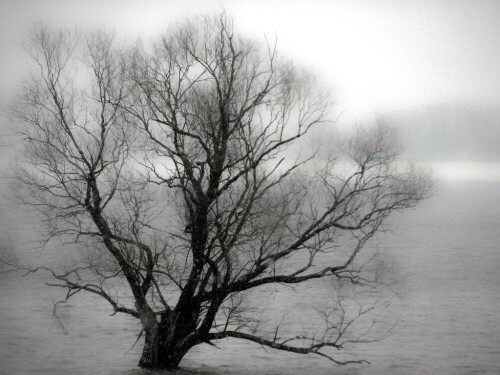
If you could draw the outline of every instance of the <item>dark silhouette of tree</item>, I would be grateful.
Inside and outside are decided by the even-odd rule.
[[[317,313],[325,324],[322,332],[282,332],[279,324],[274,329],[264,328],[250,307],[255,290],[270,285],[289,285],[346,280],[355,284],[365,281],[356,260],[367,241],[375,235],[392,212],[414,206],[429,193],[430,180],[414,169],[397,167],[393,132],[383,126],[357,132],[343,148],[335,149],[336,158],[312,150],[305,156],[289,150],[314,127],[326,120],[333,103],[311,74],[299,73],[291,63],[279,57],[274,45],[263,46],[235,35],[231,21],[225,15],[184,23],[149,45],[138,44],[132,48],[118,47],[113,37],[101,31],[82,36],[67,32],[52,33],[38,27],[28,50],[39,68],[37,75],[27,82],[13,110],[20,121],[25,148],[17,173],[18,198],[38,211],[47,230],[47,239],[63,237],[67,243],[81,246],[80,264],[63,270],[41,267],[56,279],[51,285],[68,289],[67,299],[83,290],[108,300],[115,312],[128,314],[140,320],[145,338],[140,366],[148,368],[175,368],[193,346],[226,338],[246,339],[275,349],[304,354],[315,353],[340,364],[330,351],[365,338],[346,335],[355,320],[372,310],[360,307],[353,316],[348,314],[342,299]]]

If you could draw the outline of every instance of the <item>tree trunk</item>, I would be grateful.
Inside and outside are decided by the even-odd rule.
[[[140,367],[150,369],[168,369],[177,368],[183,356],[174,352],[166,352],[160,347],[162,347],[161,343],[162,339],[159,335],[155,335],[150,333],[146,333],[146,337],[142,354],[139,364]]]
[[[189,349],[185,349],[184,345],[180,345],[183,348],[176,348],[182,343],[178,342],[173,342],[168,339],[163,331],[157,331],[155,332],[146,332],[145,342],[141,358],[139,364],[140,367],[150,369],[173,369],[178,367],[183,357]]]
[[[177,315],[177,319],[166,314],[162,316],[162,321],[158,324],[154,325],[148,329],[144,329],[145,333],[145,338],[143,350],[139,365],[140,367],[150,369],[173,369],[178,367],[183,357],[196,343],[194,337],[196,326],[196,320],[193,321],[193,314],[181,314]]]

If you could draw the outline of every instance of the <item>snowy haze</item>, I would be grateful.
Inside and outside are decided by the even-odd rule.
[[[217,13],[224,10],[234,19],[236,27],[241,33],[258,40],[277,40],[280,53],[293,59],[296,64],[317,73],[324,84],[333,88],[336,100],[336,114],[341,114],[337,128],[350,128],[356,123],[369,123],[379,119],[399,128],[409,159],[441,164],[436,170],[439,177],[454,177],[457,171],[460,178],[489,178],[500,173],[496,163],[500,160],[499,141],[500,99],[500,22],[500,3],[495,1],[277,1],[146,1],[2,0],[0,4],[0,103],[3,109],[11,99],[31,66],[22,46],[34,24],[41,21],[55,27],[77,27],[81,29],[107,28],[134,41],[137,36],[152,37],[173,23],[195,14]],[[8,122],[3,111],[1,119],[3,144],[8,143],[5,131]],[[12,152],[3,146],[2,154],[4,161]]]

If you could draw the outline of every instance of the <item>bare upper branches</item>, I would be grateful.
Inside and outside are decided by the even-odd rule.
[[[39,75],[27,82],[15,108],[26,150],[18,169],[18,197],[41,213],[48,230],[48,238],[58,236],[95,250],[81,260],[86,263],[84,280],[76,267],[66,273],[49,272],[71,293],[82,290],[104,297],[115,309],[139,317],[146,329],[160,329],[155,315],[163,315],[171,323],[186,320],[179,348],[222,337],[239,337],[278,349],[319,354],[322,347],[342,347],[339,341],[303,338],[310,346],[292,347],[290,341],[269,340],[246,330],[251,320],[243,320],[238,331],[215,323],[229,300],[228,321],[241,318],[237,294],[267,284],[296,284],[326,278],[361,281],[360,266],[355,262],[366,243],[381,229],[385,219],[396,210],[413,207],[430,193],[431,180],[412,166],[408,168],[397,162],[397,143],[393,131],[383,126],[359,131],[341,147],[333,143],[335,158],[310,149],[302,156],[290,151],[312,128],[326,121],[333,102],[310,73],[299,72],[292,63],[280,57],[274,44],[260,45],[235,34],[231,20],[224,15],[216,18],[204,18],[177,26],[150,44],[140,43],[131,48],[119,47],[113,36],[101,31],[82,36],[69,32],[52,33],[41,27],[34,32],[30,52],[39,69]],[[122,307],[109,293],[110,287],[124,281],[137,308]]]
[[[125,113],[120,105],[124,97],[125,59],[113,45],[113,37],[100,33],[78,38],[71,33],[50,33],[41,27],[34,32],[31,51],[34,59],[40,67],[40,78],[31,80],[14,110],[24,124],[21,133],[25,141],[26,163],[18,167],[19,198],[36,208],[43,216],[48,229],[48,236],[71,236],[76,241],[99,239],[113,256],[138,299],[142,300],[151,283],[151,270],[153,262],[151,250],[134,231],[140,221],[144,226],[148,219],[143,221],[136,201],[124,198],[123,192],[140,194],[133,185],[134,174],[132,157],[137,146],[132,129],[126,129]],[[131,211],[135,212],[131,228],[117,227],[115,217]],[[136,252],[142,255],[131,255]]]

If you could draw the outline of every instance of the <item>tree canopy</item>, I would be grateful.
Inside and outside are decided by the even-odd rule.
[[[177,25],[151,43],[136,43],[132,48],[119,43],[111,34],[101,31],[83,35],[67,31],[51,32],[42,27],[34,31],[29,53],[38,66],[38,73],[28,80],[14,108],[24,143],[24,158],[17,167],[17,194],[20,200],[37,210],[46,228],[47,238],[60,237],[80,250],[79,264],[62,269],[43,268],[55,278],[53,285],[68,289],[68,298],[83,290],[106,299],[116,313],[126,313],[140,320],[146,338],[140,366],[151,368],[174,368],[193,346],[226,338],[246,339],[272,348],[304,354],[318,354],[340,364],[329,349],[340,349],[353,340],[345,335],[355,318],[369,311],[360,308],[355,317],[348,317],[340,302],[317,315],[326,325],[322,334],[264,329],[257,315],[252,315],[252,290],[269,285],[291,285],[333,280],[363,283],[362,265],[355,262],[366,243],[377,233],[390,213],[414,206],[428,195],[432,183],[424,173],[396,162],[398,153],[394,131],[381,125],[356,132],[348,142],[325,144],[328,152],[304,147],[300,153],[293,148],[315,127],[328,122],[333,100],[311,73],[302,72],[281,56],[273,43],[260,44],[236,35],[229,17],[207,17]]]

